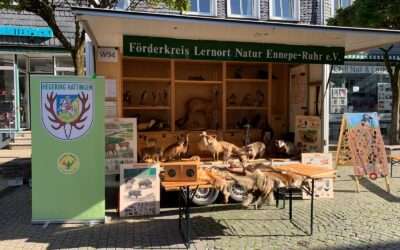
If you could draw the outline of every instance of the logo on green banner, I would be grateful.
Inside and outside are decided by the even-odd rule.
[[[76,139],[84,135],[88,131],[91,126],[93,118],[93,94],[94,90],[92,84],[80,83],[68,83],[62,84],[58,83],[42,82],[41,85],[41,117],[44,126],[50,134],[61,140],[71,140]]]
[[[77,155],[76,155],[72,153],[62,153],[64,154],[60,155],[57,161],[57,166],[60,172],[64,174],[74,175],[79,169],[80,165],[80,161]]]

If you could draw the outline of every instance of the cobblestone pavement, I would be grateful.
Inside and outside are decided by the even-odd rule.
[[[294,200],[294,217],[297,227],[289,222],[287,209],[278,209],[273,206],[264,206],[261,210],[243,209],[236,204],[222,205],[222,204],[193,209],[193,233],[194,243],[191,249],[361,249],[400,249],[400,169],[396,173],[399,177],[391,180],[392,194],[385,193],[383,179],[374,182],[365,179],[361,181],[361,193],[354,193],[355,186],[350,174],[352,170],[348,168],[339,170],[340,175],[335,184],[335,200],[316,200],[315,232],[313,236],[306,236],[303,230],[308,230],[310,201]],[[0,192],[0,249],[11,249],[106,248],[115,249],[130,248],[143,249],[147,248],[160,249],[184,249],[177,227],[177,218],[176,209],[163,208],[161,215],[154,218],[121,220],[116,219],[105,225],[49,225],[46,229],[39,225],[31,225],[31,193],[29,187],[25,186],[12,190],[8,189]]]

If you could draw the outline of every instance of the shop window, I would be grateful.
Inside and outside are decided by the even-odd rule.
[[[207,15],[212,16],[210,15],[215,15],[215,10],[214,12],[215,6],[215,0],[189,0],[189,9],[188,14],[201,15]]]
[[[55,69],[56,75],[74,75],[74,68],[72,58],[68,56],[57,56],[59,57],[55,57]]]
[[[54,74],[54,68],[53,57],[31,57],[30,60],[30,73],[35,74]]]
[[[257,18],[259,16],[258,12],[259,1],[257,0],[228,0],[228,16],[231,17],[253,18]]]
[[[7,67],[11,67],[11,68],[13,67],[14,59],[14,55],[0,55],[0,67],[4,67],[3,68]]]
[[[295,21],[299,19],[299,0],[271,0],[270,3],[270,19]]]
[[[0,129],[15,129],[15,98],[14,77],[14,70],[0,70]]]

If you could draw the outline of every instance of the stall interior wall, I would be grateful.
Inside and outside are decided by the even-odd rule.
[[[119,53],[118,62],[114,63],[96,62],[96,75],[103,75],[108,79],[114,79],[117,83],[117,117],[138,117],[139,136],[138,147],[140,155],[141,148],[154,141],[163,148],[175,142],[179,136],[189,135],[189,153],[203,155],[197,145],[202,131],[215,135],[219,138],[242,146],[247,139],[251,141],[263,140],[264,132],[272,129],[274,137],[279,138],[288,132],[289,102],[289,65],[284,64],[214,61],[174,60],[167,59],[124,57]],[[246,124],[250,124],[250,128],[246,134]]]

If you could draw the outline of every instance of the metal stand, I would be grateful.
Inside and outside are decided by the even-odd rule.
[[[192,227],[190,213],[190,203],[191,203],[198,188],[198,185],[195,189],[192,195],[190,195],[190,191],[189,186],[185,186],[187,187],[180,187],[179,197],[178,202],[179,210],[179,226],[178,224],[179,231],[184,241],[184,245],[188,248],[190,247],[191,239],[191,231]],[[183,199],[183,204],[182,202]]]
[[[314,184],[315,180],[313,179],[311,179],[311,188],[308,189],[303,186],[302,187],[303,190],[308,193],[311,197],[310,217],[310,231],[309,235],[311,236],[313,233],[313,228],[314,210]],[[289,188],[289,216],[290,222],[292,222],[293,214],[293,199],[292,190],[293,189]]]
[[[400,165],[400,160],[397,160],[391,157],[391,162],[390,160],[391,164],[389,165],[391,165],[390,174],[391,179],[393,176],[393,167],[397,165]]]

